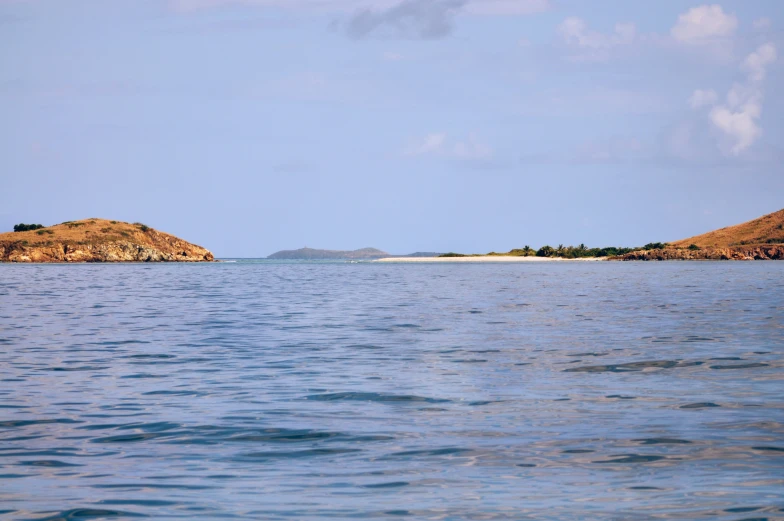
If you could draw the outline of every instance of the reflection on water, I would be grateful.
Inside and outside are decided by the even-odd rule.
[[[784,507],[784,263],[664,263],[440,264],[424,265],[237,262],[211,265],[0,265],[0,516],[10,519],[114,519],[148,516],[155,519],[534,519],[783,519]]]

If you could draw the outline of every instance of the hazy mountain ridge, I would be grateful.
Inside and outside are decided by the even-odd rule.
[[[282,250],[268,256],[267,259],[288,260],[373,260],[382,258],[397,257],[432,257],[440,255],[440,253],[432,252],[419,252],[403,255],[394,255],[378,249],[369,247],[356,250],[338,250],[316,249],[306,247],[295,250]]]
[[[381,250],[369,247],[356,250],[338,250],[316,249],[306,247],[295,250],[282,250],[272,254],[267,257],[268,259],[289,260],[369,260],[388,257],[391,255]]]

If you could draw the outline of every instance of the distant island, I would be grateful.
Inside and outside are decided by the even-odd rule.
[[[374,260],[384,258],[428,257],[433,256],[438,256],[440,253],[430,252],[419,252],[406,255],[393,255],[378,249],[369,247],[356,250],[337,250],[315,249],[307,247],[295,250],[282,250],[268,256],[267,259],[288,260]]]
[[[43,226],[39,224],[19,224],[14,227],[15,232],[0,233],[0,262],[42,262],[46,263],[63,262],[209,262],[214,260],[213,254],[206,249],[142,224],[93,218],[76,221],[69,221],[51,226]]]

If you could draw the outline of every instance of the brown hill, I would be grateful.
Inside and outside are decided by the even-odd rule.
[[[741,246],[758,246],[772,244],[784,244],[784,209],[744,223],[723,228],[700,235],[671,243],[674,248],[686,248],[693,244],[701,248],[727,248]]]
[[[214,260],[213,254],[207,250],[171,235],[158,231],[140,223],[130,223],[100,219],[87,219],[78,221],[71,221],[36,230],[0,234],[0,262],[201,262]]]
[[[700,235],[670,243],[663,249],[639,250],[617,257],[621,260],[763,260],[784,259],[784,209],[741,224],[723,228]]]

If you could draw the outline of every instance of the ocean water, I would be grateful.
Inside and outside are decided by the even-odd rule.
[[[784,262],[754,262],[459,264],[237,263],[182,265],[0,265],[0,518],[5,519],[352,519],[516,520],[533,519],[784,519]]]

